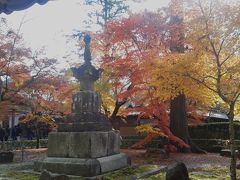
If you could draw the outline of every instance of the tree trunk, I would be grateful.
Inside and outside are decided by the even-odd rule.
[[[188,128],[187,116],[186,107],[186,98],[184,94],[181,94],[171,100],[170,105],[170,129],[173,134],[184,141],[186,144],[190,145],[192,142],[189,135]],[[183,42],[184,36],[183,29],[179,26],[178,33],[180,34],[176,42],[174,38],[176,36],[176,31],[172,32],[171,37],[172,35],[174,40],[171,42],[170,51],[174,53],[184,53],[184,46]],[[183,20],[181,17],[177,16],[171,16],[170,21],[170,25],[178,25],[182,24]],[[191,148],[190,147],[188,148],[179,148],[180,153],[181,152],[191,152]]]
[[[123,106],[127,101],[127,99],[124,99],[121,101],[116,100],[114,110],[112,114],[111,115],[110,120],[113,121],[116,119],[117,115],[118,112],[122,105]],[[128,92],[133,86],[131,85],[133,84],[130,84],[127,89]]]
[[[198,153],[205,153],[207,152],[201,149],[195,144],[192,141],[189,135],[188,126],[187,116],[186,107],[186,98],[184,94],[180,94],[172,100],[171,99],[170,110],[170,129],[173,134],[179,138],[181,138],[184,142],[190,146],[189,148],[179,148],[179,151],[182,152],[187,153],[191,152]]]
[[[122,105],[123,105],[127,102],[125,101],[121,101],[123,102],[116,101],[115,105],[114,110],[110,118],[112,122],[113,121],[116,119],[117,115],[118,112]]]
[[[236,180],[236,162],[237,158],[236,155],[235,138],[234,120],[234,105],[230,105],[230,108],[228,116],[229,120],[229,129],[230,141],[230,145],[231,157],[230,172],[231,180]]]
[[[2,101],[2,97],[3,89],[3,82],[0,76],[0,103]]]
[[[36,149],[39,149],[40,139],[39,130],[37,128],[36,133]]]
[[[170,129],[172,133],[176,136],[180,138],[187,144],[189,144],[190,140],[189,136],[187,119],[186,106],[186,99],[184,94],[181,94],[171,100],[170,109]],[[178,149],[182,152],[191,152],[191,149],[189,148],[180,148]]]

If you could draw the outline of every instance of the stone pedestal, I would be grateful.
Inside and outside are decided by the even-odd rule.
[[[94,132],[62,132],[50,133],[49,137],[48,156],[49,157],[56,157],[77,158],[97,158],[121,153],[120,152],[120,141],[119,132],[117,131],[111,131],[105,132],[98,131]]]
[[[35,171],[41,171],[46,170],[55,173],[71,175],[82,176],[94,176],[102,174],[107,172],[125,167],[129,164],[129,160],[126,155],[120,152],[120,137],[118,131],[110,131],[106,132],[97,131],[93,132],[60,132],[50,133],[49,138],[48,153],[48,157],[40,161],[35,162]]]

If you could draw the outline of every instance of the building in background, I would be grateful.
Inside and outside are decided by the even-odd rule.
[[[1,103],[0,104],[0,109],[3,109],[1,110],[0,119],[0,125],[5,128],[6,127],[12,128],[13,127],[19,124],[19,119],[24,116],[28,113],[31,112],[31,108],[29,106],[25,105],[7,104],[10,102],[3,102]]]

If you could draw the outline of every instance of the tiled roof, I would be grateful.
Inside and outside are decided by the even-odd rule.
[[[10,14],[11,13],[14,11],[18,11],[26,9],[30,7],[34,4],[37,3],[42,5],[48,2],[48,0],[0,0],[0,13]]]

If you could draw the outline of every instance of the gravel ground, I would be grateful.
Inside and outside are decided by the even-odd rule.
[[[184,162],[188,168],[192,169],[197,168],[209,166],[214,166],[229,167],[230,165],[230,158],[226,157],[223,157],[216,153],[199,154],[187,153],[189,154],[183,153],[173,153],[169,155],[169,157],[163,154],[149,153],[146,152],[146,150],[132,150],[124,149],[122,151],[130,156],[132,160],[132,164],[134,165],[153,164],[164,166],[170,165],[171,164],[175,162]],[[238,159],[238,163],[240,163],[239,161]]]

